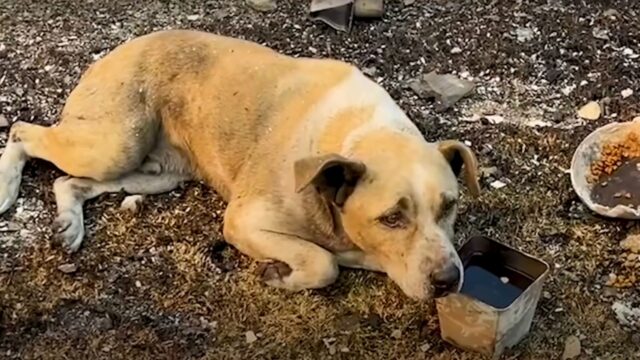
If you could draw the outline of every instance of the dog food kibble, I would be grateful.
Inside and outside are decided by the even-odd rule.
[[[601,152],[601,157],[591,165],[591,173],[589,178],[589,182],[592,183],[598,182],[603,176],[610,175],[626,160],[637,157],[640,157],[640,138],[634,133],[630,133],[622,142],[610,143],[604,145]],[[636,164],[636,168],[640,170],[640,164]]]
[[[507,277],[501,277],[500,279],[503,284],[505,284],[509,283],[509,278]]]

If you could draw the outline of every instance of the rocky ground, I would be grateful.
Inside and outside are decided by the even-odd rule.
[[[580,345],[578,359],[629,359],[640,356],[640,340],[631,318],[615,316],[640,307],[637,258],[620,241],[640,231],[634,222],[604,220],[587,211],[573,192],[567,171],[574,148],[592,130],[611,121],[629,120],[640,113],[640,2],[629,0],[591,2],[566,0],[389,1],[383,21],[357,21],[349,35],[309,21],[306,1],[279,0],[276,9],[268,14],[249,9],[243,1],[141,1],[1,0],[0,5],[0,116],[12,123],[18,120],[54,124],[66,97],[86,67],[122,41],[162,28],[194,28],[258,41],[291,55],[339,58],[354,63],[383,85],[431,140],[457,138],[471,143],[484,169],[484,195],[477,201],[465,200],[458,223],[459,241],[471,234],[486,234],[546,260],[553,267],[529,337],[505,355],[506,359],[560,359],[567,343]],[[252,276],[253,263],[223,242],[220,231],[224,205],[211,190],[196,182],[166,195],[146,198],[138,215],[117,210],[124,195],[106,195],[86,205],[87,239],[82,251],[70,257],[50,242],[49,226],[55,211],[51,184],[60,173],[45,162],[33,161],[27,166],[18,206],[0,218],[0,357],[10,359],[172,359],[177,358],[246,359],[342,358],[479,359],[440,341],[433,305],[410,302],[382,275],[344,270],[337,284],[326,289],[294,295],[264,287]],[[415,95],[407,81],[432,70],[456,74],[477,84],[475,92],[446,111],[439,111],[432,101]],[[590,100],[600,102],[604,112],[598,120],[579,120],[575,111]],[[1,130],[0,145],[5,143],[7,130]]]

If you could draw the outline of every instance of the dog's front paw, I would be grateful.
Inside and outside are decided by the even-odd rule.
[[[82,214],[78,214],[72,211],[67,211],[60,213],[54,222],[53,227],[54,239],[62,245],[68,253],[76,252],[81,246],[84,235],[84,227]]]
[[[21,180],[21,176],[20,172],[12,169],[2,170],[0,168],[0,214],[5,212],[14,204],[17,199]]]
[[[257,268],[256,271],[257,276],[264,282],[270,285],[278,287],[282,287],[285,278],[292,273],[292,269],[286,263],[276,260],[268,260],[260,263]]]

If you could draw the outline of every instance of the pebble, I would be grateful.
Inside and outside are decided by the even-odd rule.
[[[608,9],[603,12],[603,16],[608,17],[619,17],[620,15],[620,13],[615,9]]]
[[[200,15],[189,15],[185,18],[187,18],[187,20],[191,21],[195,21],[199,19],[200,19]]]
[[[562,356],[562,360],[567,360],[576,358],[580,355],[581,351],[581,344],[579,339],[575,336],[570,336],[566,338],[564,350]]]
[[[141,282],[137,280],[135,281],[135,285],[137,288],[141,288],[142,286]]]
[[[258,340],[257,336],[256,335],[253,331],[248,331],[246,332],[245,333],[245,339],[247,344],[251,344]]]
[[[633,90],[629,88],[622,90],[621,95],[623,99],[627,98],[633,95]]]
[[[120,208],[122,210],[129,211],[135,213],[136,213],[140,210],[140,206],[144,200],[144,196],[142,195],[131,195],[126,197],[125,197],[122,202]]]
[[[607,29],[599,28],[600,27],[596,27],[592,29],[592,34],[594,38],[602,40],[609,40],[609,33]]]
[[[420,349],[421,351],[426,353],[431,348],[431,344],[427,342],[423,343],[420,347]]]
[[[498,174],[499,173],[499,169],[497,167],[493,166],[494,167],[480,167],[479,170],[481,177],[486,178],[491,177]]]
[[[2,115],[0,115],[0,128],[5,128],[9,126],[9,123],[6,117]]]
[[[453,54],[458,54],[462,53],[462,49],[459,47],[455,47],[451,49],[450,53]]]
[[[444,110],[448,108],[464,97],[468,95],[474,90],[475,86],[473,82],[467,80],[461,79],[454,75],[450,74],[441,75],[433,71],[418,78],[409,83],[410,88],[421,97],[427,98],[438,97]]]
[[[497,181],[494,181],[489,185],[495,189],[500,189],[506,186],[507,184],[499,180],[495,180]]]
[[[623,326],[628,327],[635,329],[640,328],[640,308],[632,308],[629,304],[617,301],[612,304],[612,309],[615,314],[619,324]]]
[[[516,29],[515,32],[516,37],[518,42],[523,43],[527,42],[533,39],[534,35],[533,30],[529,28],[525,28],[521,27]]]
[[[395,339],[399,339],[402,338],[402,331],[398,329],[397,329],[393,331],[392,330],[391,337]]]
[[[413,5],[416,1],[417,0],[404,0],[404,5],[407,6]]]
[[[72,263],[67,263],[69,264],[65,264],[58,266],[58,270],[66,274],[70,274],[76,272],[78,268],[77,265],[76,265]]]
[[[506,119],[502,116],[498,115],[485,115],[484,118],[491,124],[499,124],[504,122],[505,120]]]
[[[600,118],[601,114],[601,110],[600,105],[596,102],[595,101],[591,101],[580,108],[577,113],[580,118],[588,120],[596,120]]]
[[[277,4],[276,0],[246,0],[247,5],[253,9],[258,11],[265,12],[271,11],[276,9],[277,5]]]

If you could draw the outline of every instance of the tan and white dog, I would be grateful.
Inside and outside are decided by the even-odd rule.
[[[467,146],[455,140],[429,144],[386,91],[351,65],[339,61],[288,57],[254,43],[200,32],[178,30],[157,32],[128,41],[91,66],[69,96],[57,126],[46,127],[17,121],[11,128],[7,146],[0,160],[0,213],[6,212],[17,199],[23,166],[29,158],[45,159],[70,175],[54,181],[58,215],[54,228],[69,252],[78,250],[84,237],[83,202],[104,193],[123,191],[136,194],[154,194],[170,191],[183,181],[200,178],[211,186],[229,203],[225,213],[224,234],[227,241],[248,256],[261,261],[258,274],[269,285],[294,290],[323,287],[334,282],[342,266],[385,272],[411,297],[423,300],[460,287],[463,268],[451,242],[459,192],[456,177],[463,170],[472,195],[479,193],[475,157]]]

